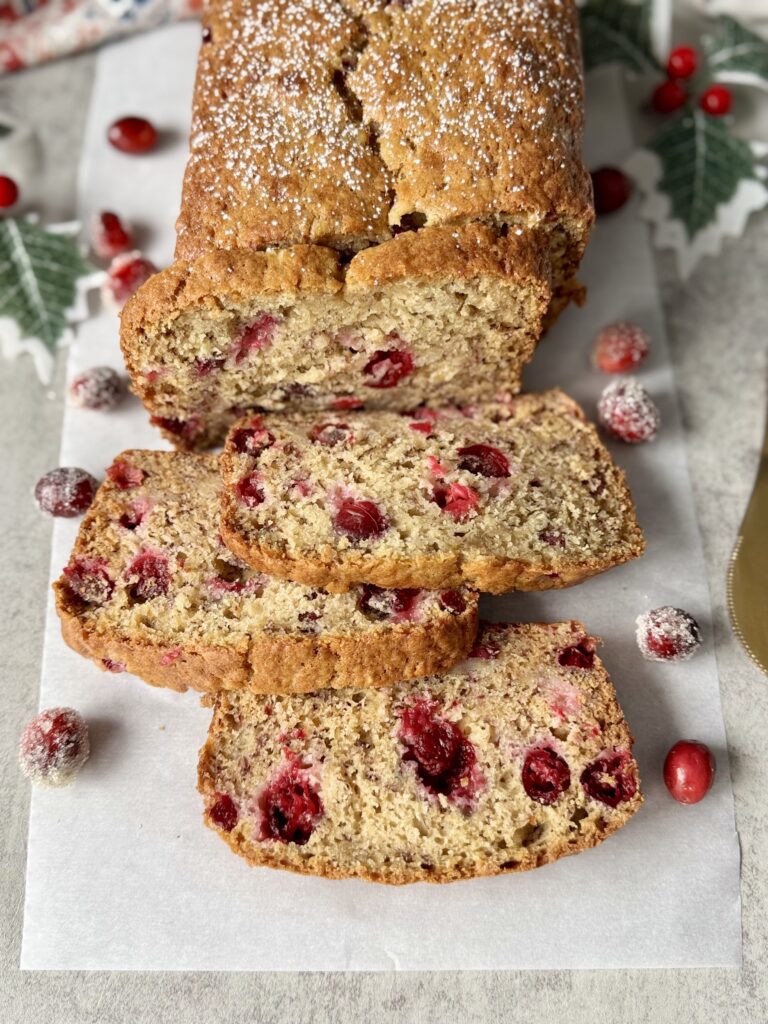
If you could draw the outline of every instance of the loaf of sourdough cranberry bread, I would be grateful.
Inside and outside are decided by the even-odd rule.
[[[221,530],[226,545],[252,567],[303,583],[341,590],[364,581],[382,586],[440,588],[467,585],[482,591],[537,590],[567,586],[642,554],[643,541],[625,479],[575,402],[558,390],[460,409],[423,407],[408,416],[393,413],[297,414],[247,417],[231,430],[221,462],[224,479]]]
[[[466,402],[495,389],[518,390],[520,369],[538,339],[547,306],[557,310],[580,292],[574,280],[592,222],[591,184],[580,156],[583,98],[576,11],[573,0],[415,0],[407,4],[366,0],[208,0],[203,15],[203,38],[194,97],[191,145],[178,224],[176,263],[146,284],[123,312],[122,345],[134,388],[166,436],[183,448],[210,446],[242,409],[331,408],[337,402],[400,410],[424,401]]]
[[[205,802],[205,822],[249,863],[335,878],[358,877],[387,883],[437,882],[530,869],[595,845],[629,821],[642,802],[630,733],[607,674],[595,654],[595,642],[576,621],[549,625],[488,625],[467,660],[444,675],[388,689],[346,689],[301,696],[260,697],[246,692],[223,692],[210,699],[215,707],[207,741],[200,753],[198,785]]]
[[[477,595],[470,591],[385,590],[367,585],[342,595],[268,577],[245,567],[221,542],[217,527],[220,477],[215,456],[129,450],[116,459],[84,520],[68,566],[54,587],[65,640],[71,647],[110,672],[129,671],[152,684],[177,690],[247,688],[256,692],[302,692],[324,687],[385,685],[452,667],[470,649],[477,629]]]

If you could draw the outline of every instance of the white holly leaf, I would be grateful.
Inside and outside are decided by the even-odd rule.
[[[723,15],[718,20],[719,29],[717,33],[704,39],[704,46],[709,70],[712,77],[720,81],[756,86],[768,90],[768,42],[756,34],[747,29],[734,19]]]

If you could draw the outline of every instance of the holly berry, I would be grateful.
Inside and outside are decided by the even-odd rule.
[[[601,215],[615,212],[624,206],[630,197],[632,190],[632,185],[629,179],[620,169],[613,167],[602,167],[591,173],[594,193],[594,201],[596,212]]]
[[[706,795],[713,784],[716,767],[715,759],[707,746],[697,741],[681,740],[671,748],[664,762],[663,775],[665,784],[672,797],[680,803],[693,804],[700,802]]]
[[[654,91],[651,98],[651,105],[656,112],[663,114],[671,113],[683,107],[687,101],[688,95],[686,91],[677,81],[667,80],[659,85]]]
[[[698,52],[692,47],[683,45],[675,48],[669,54],[667,65],[667,72],[670,78],[686,79],[691,77],[695,72],[698,66]]]
[[[155,147],[158,137],[157,130],[148,120],[135,116],[127,116],[117,120],[108,128],[108,140],[113,147],[127,154],[138,155],[147,153]]]
[[[14,180],[7,176],[0,175],[0,209],[10,208],[15,205],[19,197],[19,190]]]
[[[704,111],[712,116],[724,116],[730,112],[732,105],[732,93],[726,86],[720,85],[712,85],[706,89],[699,99],[699,105]]]

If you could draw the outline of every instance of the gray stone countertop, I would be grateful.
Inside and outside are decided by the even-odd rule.
[[[29,789],[16,769],[16,745],[22,725],[36,710],[49,556],[50,523],[37,514],[28,495],[37,478],[57,463],[62,407],[64,359],[59,358],[51,399],[37,381],[30,359],[0,365],[1,463],[0,651],[5,699],[0,725],[0,863],[0,1019],[11,1024],[76,1024],[224,1022],[367,1022],[517,1021],[580,1024],[730,1024],[760,1024],[768,1020],[768,976],[764,968],[768,936],[768,682],[751,663],[730,634],[725,603],[725,574],[732,545],[754,478],[766,409],[768,314],[768,214],[754,217],[744,238],[728,245],[720,259],[708,259],[685,286],[676,281],[670,259],[661,256],[658,265],[688,444],[688,452],[712,593],[715,633],[743,863],[742,879],[744,958],[742,970],[304,975],[274,974],[20,972],[18,968],[22,924]],[[0,109],[8,104],[37,128],[43,140],[45,219],[73,218],[75,178],[94,65],[94,56],[88,55],[0,79]]]

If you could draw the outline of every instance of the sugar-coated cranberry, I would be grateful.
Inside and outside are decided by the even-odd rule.
[[[685,106],[688,98],[688,93],[680,83],[674,80],[667,80],[658,85],[653,92],[651,99],[651,105],[656,112],[664,114],[671,113]]]
[[[467,604],[462,594],[454,590],[440,592],[438,600],[441,607],[452,614],[457,615],[463,614],[466,610]]]
[[[334,422],[318,423],[309,431],[308,436],[311,441],[317,443],[330,447],[350,441],[352,437],[352,433],[347,423]]]
[[[111,673],[118,674],[123,673],[127,670],[127,666],[123,663],[109,658],[102,658],[102,664],[105,670]]]
[[[171,574],[168,557],[161,552],[152,550],[142,550],[135,556],[126,572],[126,579],[129,585],[129,593],[134,601],[142,603],[167,594],[171,585]]]
[[[633,372],[645,359],[650,352],[650,339],[646,331],[634,324],[626,322],[620,322],[604,327],[596,337],[593,350],[593,362],[596,368],[608,374]]]
[[[574,645],[572,645],[561,650],[558,655],[558,662],[562,667],[574,668],[584,670],[591,670],[594,666],[595,653],[592,641],[587,638]]]
[[[140,486],[145,478],[146,474],[141,468],[130,464],[124,460],[117,458],[107,470],[107,478],[120,490],[125,490],[134,489]]]
[[[659,410],[645,389],[633,379],[619,379],[606,386],[601,395],[597,408],[599,421],[604,430],[611,436],[627,443],[641,443],[653,440],[658,432],[661,420]]]
[[[364,368],[364,373],[367,377],[366,386],[379,389],[386,389],[394,387],[414,371],[414,362],[413,357],[409,352],[400,350],[380,350],[375,352]]]
[[[349,498],[342,501],[335,515],[334,522],[335,529],[339,532],[353,540],[364,540],[379,537],[386,531],[389,525],[388,520],[375,503],[369,500]]]
[[[592,172],[592,178],[594,193],[594,200],[596,212],[601,215],[615,212],[624,206],[631,196],[632,188],[630,180],[625,173],[615,167],[604,167]]]
[[[527,753],[522,766],[522,782],[527,795],[533,800],[544,805],[553,805],[570,786],[571,778],[570,768],[564,758],[550,748],[535,748]]]
[[[91,223],[90,238],[92,247],[97,256],[106,260],[111,260],[133,248],[133,237],[123,224],[118,215],[110,210],[94,214]]]
[[[274,444],[275,438],[272,432],[264,428],[257,422],[247,427],[239,428],[232,432],[231,444],[235,451],[257,458],[267,449]]]
[[[19,196],[19,190],[15,181],[11,178],[5,175],[0,175],[0,209],[5,209],[14,206],[18,200]]]
[[[58,707],[42,711],[26,725],[21,735],[19,749],[19,761],[22,773],[35,784],[47,786],[64,786],[72,780],[89,756],[89,741],[87,725],[81,714],[72,708]]]
[[[464,485],[455,483],[447,485],[440,483],[434,485],[433,494],[434,500],[443,511],[458,522],[464,522],[470,518],[476,513],[479,502],[479,495],[472,489]]]
[[[154,148],[157,142],[157,130],[147,119],[136,116],[126,116],[115,121],[108,129],[108,140],[113,147],[124,153],[135,155],[146,154]]]
[[[510,476],[510,467],[508,458],[496,447],[484,444],[477,444],[459,448],[458,453],[460,460],[457,468],[474,474],[489,478],[505,478]]]
[[[238,820],[238,810],[236,804],[229,795],[217,793],[215,801],[209,809],[208,814],[210,819],[216,826],[224,831],[229,832],[233,830]]]
[[[611,751],[600,756],[585,768],[580,777],[580,781],[588,795],[594,799],[611,807],[615,807],[633,798],[637,791],[637,782],[634,764],[628,751]]]
[[[280,321],[277,317],[269,313],[261,313],[250,323],[242,328],[241,333],[232,345],[231,353],[236,364],[239,364],[256,352],[266,350],[271,344]]]
[[[418,589],[386,589],[370,584],[363,584],[360,589],[358,600],[358,607],[364,614],[376,619],[393,619],[401,621],[411,617],[422,596],[422,591]]]
[[[723,116],[729,113],[731,109],[733,100],[731,91],[725,85],[712,85],[706,89],[699,99],[699,105],[704,111],[712,116]]]
[[[667,753],[663,768],[663,775],[665,784],[672,797],[680,803],[693,804],[700,802],[710,790],[714,780],[716,765],[712,752],[705,744],[690,740],[680,740]]]
[[[640,615],[636,620],[636,640],[643,656],[649,660],[662,661],[680,661],[690,659],[703,641],[697,621],[688,613],[681,609],[670,606],[662,606]]]
[[[138,251],[134,250],[120,255],[113,259],[107,271],[106,277],[102,285],[102,295],[106,303],[120,310],[146,281],[157,272],[156,266]]]
[[[307,843],[323,815],[324,810],[317,784],[308,772],[292,765],[267,784],[258,801],[262,816],[260,838],[301,845]]]
[[[115,407],[120,401],[124,394],[124,387],[122,377],[111,367],[98,365],[77,375],[72,381],[69,388],[69,394],[72,404],[78,407],[94,410],[107,410]]]
[[[41,511],[51,516],[70,518],[83,514],[91,504],[95,496],[98,486],[97,480],[85,470],[74,467],[59,467],[47,473],[39,479],[34,488],[34,497]]]
[[[256,508],[264,502],[266,496],[263,487],[261,475],[257,472],[251,472],[242,478],[236,485],[236,492],[240,502],[248,508]]]
[[[421,698],[402,712],[398,735],[404,746],[403,761],[414,764],[419,781],[433,794],[444,794],[449,800],[469,810],[485,781],[477,763],[475,747],[463,734],[458,726],[442,717],[435,702]]]
[[[667,63],[667,73],[670,78],[688,79],[695,73],[699,60],[697,51],[693,47],[682,45],[675,48],[670,52]]]
[[[114,583],[109,573],[107,561],[101,559],[78,556],[74,558],[63,571],[64,578],[69,589],[74,595],[87,603],[100,605],[105,603],[111,598],[114,591]]]
[[[362,409],[365,403],[362,399],[352,396],[342,396],[335,399],[331,402],[331,406],[334,410],[341,411],[352,411]]]

